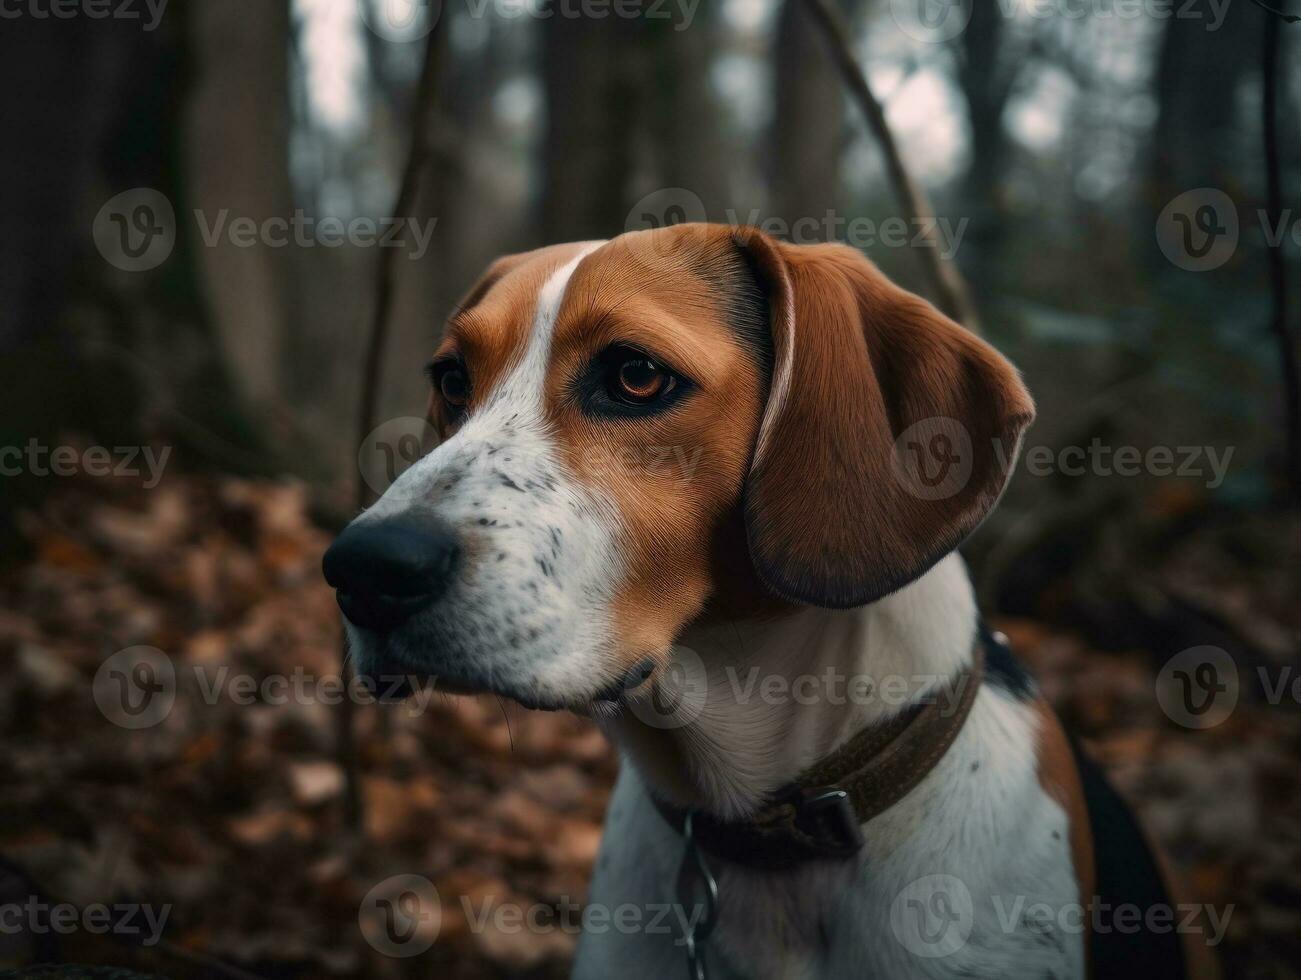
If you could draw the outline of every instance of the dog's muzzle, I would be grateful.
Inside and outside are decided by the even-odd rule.
[[[360,628],[389,632],[435,601],[446,591],[461,557],[461,544],[452,528],[433,515],[407,515],[378,521],[356,521],[347,526],[325,553],[322,564],[325,579],[336,591],[337,602],[347,619]]]

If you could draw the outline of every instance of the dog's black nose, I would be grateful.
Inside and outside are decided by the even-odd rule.
[[[451,528],[431,515],[414,515],[377,521],[352,522],[325,552],[322,565],[325,579],[336,590],[338,604],[347,618],[359,627],[382,630],[392,629],[441,596],[452,576],[460,554],[459,542]]]

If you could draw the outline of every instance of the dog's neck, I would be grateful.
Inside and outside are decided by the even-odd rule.
[[[745,817],[771,793],[863,729],[887,719],[944,683],[971,662],[977,612],[970,582],[961,559],[953,553],[912,584],[871,605],[845,611],[802,607],[760,621],[724,622],[704,617],[682,635],[677,656],[687,668],[687,691],[677,717],[666,721],[629,707],[601,723],[652,788],[669,802],[698,807],[726,818]],[[698,684],[698,664],[704,664],[705,686]]]

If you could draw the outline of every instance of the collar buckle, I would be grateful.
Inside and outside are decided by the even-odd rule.
[[[819,838],[829,838],[830,849],[837,856],[849,857],[855,854],[863,847],[864,839],[857,815],[848,793],[844,790],[833,787],[811,791],[797,807],[795,821],[797,828],[806,833]]]

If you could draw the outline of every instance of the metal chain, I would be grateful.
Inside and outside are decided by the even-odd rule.
[[[705,956],[707,941],[716,923],[717,916],[718,888],[716,880],[695,840],[693,832],[693,811],[688,809],[683,822],[684,851],[677,878],[676,894],[682,921],[686,930],[683,938],[688,960],[688,980],[708,980]]]

